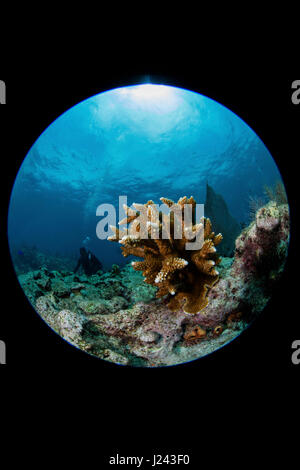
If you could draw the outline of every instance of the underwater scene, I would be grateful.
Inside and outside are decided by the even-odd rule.
[[[143,84],[108,90],[77,104],[55,120],[34,143],[21,165],[12,190],[8,216],[8,238],[11,257],[18,281],[33,308],[52,329],[70,344],[97,358],[121,365],[144,367],[172,366],[192,361],[212,353],[238,337],[260,314],[268,302],[284,268],[290,236],[289,205],[281,175],[268,149],[252,129],[233,112],[210,98],[188,90],[164,85]]]

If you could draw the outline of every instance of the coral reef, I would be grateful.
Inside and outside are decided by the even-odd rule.
[[[72,270],[76,264],[78,256],[74,253],[73,255],[65,255],[58,253],[43,252],[35,246],[21,245],[17,247],[15,246],[11,248],[11,255],[16,272],[19,274],[25,273],[31,270],[37,270],[44,266],[51,270],[60,270],[58,269]]]
[[[145,282],[141,271],[135,271],[130,264],[122,268],[113,266],[110,272],[96,274],[92,276],[78,275],[68,271],[51,271],[45,268],[19,275],[20,283],[32,304],[44,320],[59,334],[73,345],[95,356],[118,364],[147,367],[158,367],[178,364],[202,357],[212,352],[229,342],[242,332],[263,309],[268,301],[284,267],[289,243],[289,213],[287,204],[279,204],[272,201],[257,211],[255,219],[237,238],[234,258],[222,258],[217,269],[223,274],[219,281],[207,293],[208,301],[207,306],[195,315],[187,315],[182,308],[172,312],[166,304],[165,297],[156,298],[157,286]]]
[[[125,257],[132,255],[143,258],[143,261],[132,263],[133,268],[138,271],[142,271],[145,278],[145,282],[157,286],[158,290],[156,296],[161,297],[168,295],[168,307],[175,312],[182,307],[185,313],[196,314],[208,304],[207,291],[218,281],[219,273],[215,267],[221,262],[215,248],[222,240],[222,234],[214,235],[210,219],[203,217],[199,223],[195,224],[196,214],[196,203],[193,197],[182,197],[176,203],[169,199],[161,198],[161,200],[170,210],[168,214],[159,212],[152,201],[148,201],[145,205],[139,204],[133,204],[136,210],[124,206],[126,217],[119,224],[129,224],[128,231],[121,231],[115,227],[111,227],[114,232],[113,236],[109,237],[109,241],[116,241],[122,244],[122,252]],[[197,249],[187,249],[187,244],[202,236],[203,241]],[[176,237],[176,221],[180,231],[180,237]],[[191,221],[185,216],[190,208]],[[165,232],[168,237],[163,237]]]
[[[258,210],[269,202],[273,201],[278,205],[287,205],[288,203],[287,195],[283,183],[278,180],[274,186],[266,185],[264,187],[264,197],[260,196],[256,196],[250,195],[249,198],[249,209],[250,221],[253,221],[255,218]]]
[[[240,225],[230,213],[226,203],[223,197],[215,192],[212,187],[207,184],[206,189],[206,198],[204,208],[206,217],[213,221],[215,231],[218,233],[222,233],[223,237],[222,243],[218,249],[219,254],[222,256],[229,257],[233,256],[235,245],[235,241],[241,230]]]

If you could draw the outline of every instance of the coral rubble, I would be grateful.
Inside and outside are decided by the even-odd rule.
[[[115,227],[111,227],[114,232],[114,236],[108,237],[112,241],[117,241],[122,244],[122,252],[125,257],[131,255],[143,258],[145,260],[131,263],[134,269],[143,273],[146,283],[158,286],[157,298],[168,295],[168,307],[175,312],[182,307],[185,312],[191,314],[196,314],[208,304],[207,291],[218,281],[219,275],[216,267],[221,261],[216,252],[216,246],[222,241],[222,234],[214,235],[210,219],[203,217],[200,223],[196,224],[196,203],[193,197],[181,197],[176,204],[171,200],[164,198],[160,199],[170,210],[168,214],[158,211],[152,200],[144,204],[133,204],[136,210],[124,207],[127,217],[121,221],[120,225],[125,223],[129,225],[128,231],[121,231]],[[203,242],[195,249],[187,249],[187,244],[196,240],[202,236]],[[180,231],[180,237],[176,237],[176,221]],[[147,229],[142,233],[142,222]],[[187,215],[189,208],[191,216],[189,221]]]

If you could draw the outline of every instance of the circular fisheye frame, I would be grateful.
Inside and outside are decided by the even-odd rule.
[[[49,326],[69,343],[91,355],[117,364],[144,367],[174,366],[201,358],[219,349],[241,334],[264,309],[284,268],[289,242],[289,209],[284,185],[279,171],[267,148],[249,126],[224,106],[195,92],[170,86],[148,84],[113,89],[85,100],[64,113],[47,128],[30,149],[17,175],[11,195],[8,223],[10,252],[18,280],[33,307]]]

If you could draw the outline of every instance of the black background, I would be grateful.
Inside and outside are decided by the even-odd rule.
[[[5,80],[7,88],[7,104],[0,107],[1,131],[1,269],[1,317],[0,338],[7,344],[7,365],[0,367],[13,410],[18,413],[19,428],[26,432],[28,422],[37,414],[43,424],[47,419],[55,424],[57,435],[68,434],[73,426],[79,443],[84,435],[90,442],[98,442],[98,460],[104,464],[109,454],[127,446],[123,455],[142,455],[138,442],[142,441],[150,453],[155,449],[165,453],[170,449],[192,454],[193,463],[201,461],[201,454],[208,455],[214,463],[220,450],[224,466],[236,447],[245,448],[249,459],[257,463],[257,452],[261,450],[266,458],[281,450],[278,431],[289,431],[298,403],[297,383],[300,372],[300,366],[292,365],[292,341],[300,340],[299,309],[299,251],[296,241],[298,227],[296,200],[298,203],[299,177],[298,173],[300,108],[291,103],[291,85],[296,76],[286,79],[259,69],[252,69],[252,73],[242,73],[240,69],[215,73],[196,66],[176,65],[165,62],[139,65],[138,58],[134,64],[99,63],[93,66],[68,61],[57,64],[54,57],[46,64],[30,64],[16,73],[10,74],[3,70],[0,79]],[[286,186],[291,210],[292,234],[288,260],[284,276],[266,309],[256,323],[229,345],[209,356],[185,365],[158,369],[145,369],[118,366],[92,357],[69,345],[50,329],[32,309],[18,283],[10,260],[5,229],[10,193],[19,167],[31,146],[48,125],[62,113],[82,100],[107,89],[146,81],[192,89],[223,104],[243,119],[263,141],[276,161]],[[286,459],[290,458],[291,452],[287,452]]]

